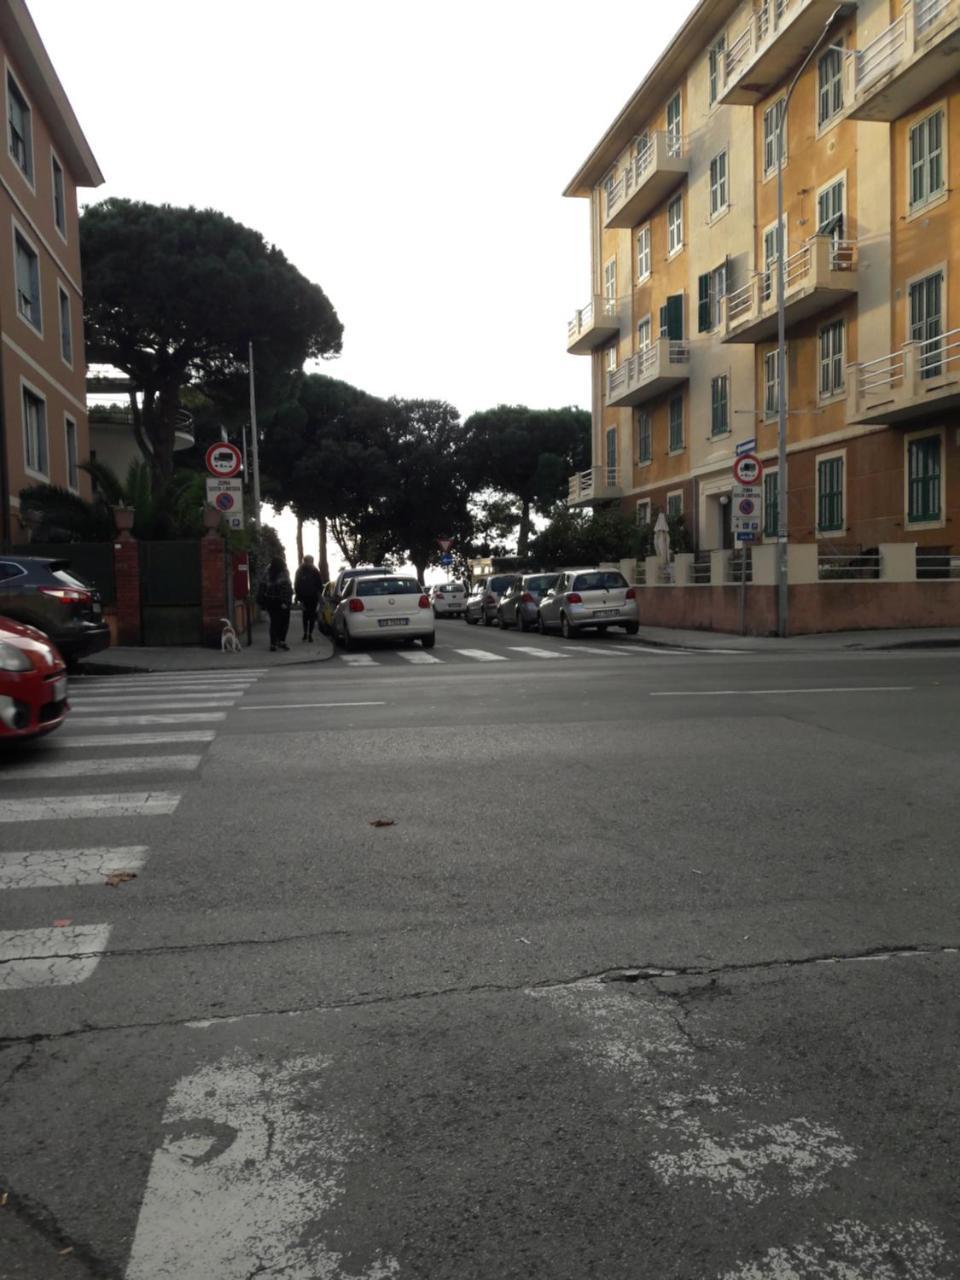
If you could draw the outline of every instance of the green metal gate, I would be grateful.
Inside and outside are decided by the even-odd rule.
[[[200,545],[197,540],[185,541],[143,541],[139,542],[142,638],[144,645],[163,645],[200,644],[202,638]]]

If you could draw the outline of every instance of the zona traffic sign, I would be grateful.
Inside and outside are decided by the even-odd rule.
[[[733,465],[733,476],[738,484],[749,486],[757,483],[762,475],[763,467],[759,459],[754,454],[743,454],[736,458]]]
[[[215,477],[227,479],[238,475],[242,467],[242,455],[239,449],[231,443],[220,442],[210,446],[206,452],[205,459],[207,469]]]

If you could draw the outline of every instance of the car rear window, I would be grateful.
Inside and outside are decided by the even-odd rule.
[[[373,578],[375,579],[360,580],[357,584],[356,592],[358,596],[370,597],[394,595],[421,594],[421,589],[416,580],[401,578]]]
[[[619,572],[611,571],[597,571],[577,575],[572,585],[572,590],[587,590],[619,589],[627,586],[626,580]]]
[[[525,580],[525,588],[531,591],[538,591],[543,592],[549,590],[557,582],[559,575],[543,575],[535,577],[531,577]]]
[[[2,581],[23,575],[24,571],[19,565],[9,562],[0,562],[0,581]]]
[[[505,591],[515,579],[515,575],[501,575],[490,578],[487,584],[487,589],[494,592],[501,593]]]
[[[52,576],[58,580],[62,585],[83,590],[90,590],[90,585],[75,575],[63,569],[57,569],[52,571]]]

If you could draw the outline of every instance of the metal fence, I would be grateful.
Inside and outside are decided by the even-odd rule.
[[[200,545],[197,540],[187,541],[143,541],[139,543],[142,636],[144,645],[173,645],[202,643],[202,633]]]

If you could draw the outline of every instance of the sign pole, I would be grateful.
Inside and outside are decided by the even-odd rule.
[[[742,543],[739,549],[741,558],[740,571],[739,616],[739,627],[741,635],[745,635],[745,615],[746,593],[746,557],[747,543]]]
[[[261,521],[260,515],[261,497],[259,461],[259,449],[254,372],[253,344],[251,340],[248,344],[248,358],[252,471],[253,509],[253,517],[255,526],[259,532]]]

